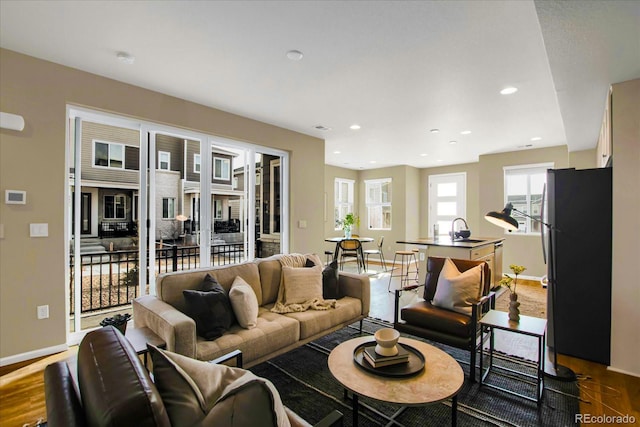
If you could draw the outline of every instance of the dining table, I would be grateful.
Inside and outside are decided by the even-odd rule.
[[[336,236],[334,237],[329,237],[325,238],[326,243],[327,242],[335,243],[335,247],[334,251],[333,260],[337,260],[339,256],[340,242],[347,240],[359,240],[361,244],[364,243],[373,242],[375,239],[368,237],[352,236],[350,239],[345,236]],[[360,258],[358,261],[359,267],[360,271],[360,263],[361,261],[364,267],[364,255],[363,250],[361,245],[359,250],[359,254]]]

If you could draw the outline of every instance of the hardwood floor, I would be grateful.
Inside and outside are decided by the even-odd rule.
[[[600,416],[622,416],[626,415],[634,417],[636,425],[640,424],[640,378],[626,375],[607,370],[607,366],[575,358],[560,355],[558,361],[562,365],[567,366],[580,376],[578,382],[580,393],[580,414],[589,414],[593,417]],[[0,378],[0,427],[21,427],[25,425],[35,426],[39,419],[46,419],[43,371],[48,364],[73,356],[78,347],[73,347],[68,351],[23,364],[4,367],[0,372],[4,373]],[[390,321],[393,316],[393,295],[387,292],[389,280],[388,272],[371,276],[371,316]],[[411,292],[405,292],[402,303],[406,304],[418,296]],[[612,422],[593,425],[617,425]]]

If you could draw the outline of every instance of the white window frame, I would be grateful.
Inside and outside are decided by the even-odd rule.
[[[438,224],[438,237],[450,238],[449,234],[451,230],[451,222],[457,217],[461,217],[466,219],[466,185],[467,177],[466,172],[458,172],[456,173],[429,175],[428,180],[428,203],[429,207],[428,222],[428,236],[434,238],[434,225]],[[439,196],[437,186],[440,184],[456,184],[456,195]],[[443,203],[455,203],[456,209],[456,214],[438,214],[438,202]]]
[[[115,194],[111,195],[103,195],[103,219],[114,220],[122,220],[126,219],[126,196],[121,194]],[[106,207],[107,203],[106,199],[109,197],[113,198],[113,203],[114,217],[106,217]],[[117,208],[120,203],[117,202],[117,199],[120,199],[121,201],[123,212],[123,216],[119,217],[117,214],[118,208]]]
[[[531,181],[532,175],[544,174],[544,182],[546,185],[547,169],[554,169],[554,162],[549,163],[530,164],[526,165],[508,166],[503,167],[504,180],[504,204],[511,202],[515,208],[525,213],[534,217],[538,217],[542,220],[545,216],[545,212],[529,212],[529,206],[532,206]],[[527,187],[524,204],[517,202],[515,204],[513,199],[509,199],[508,188],[508,177],[516,175],[526,175],[526,187]],[[510,234],[539,236],[541,224],[531,219],[518,214],[517,212],[512,212],[512,217],[518,221],[519,225],[519,229],[511,232]],[[505,234],[509,231],[505,230]]]
[[[367,208],[367,226],[369,230],[392,230],[392,178],[380,178],[382,179],[365,180],[365,204]],[[374,186],[379,187],[379,193],[381,198],[382,194],[382,186],[387,183],[389,187],[388,194],[388,200],[384,201],[380,198],[380,200],[374,200],[370,199],[370,191]],[[387,206],[389,213],[389,226],[385,228],[383,223],[377,224],[373,224],[373,217],[372,213],[375,211],[380,211],[380,220],[383,221],[384,211]]]
[[[93,161],[91,166],[95,168],[100,168],[121,170],[125,170],[125,159],[126,149],[125,144],[93,139],[92,142],[92,146],[93,150],[92,157]],[[96,146],[98,143],[107,145],[108,149],[107,158],[107,165],[96,165]],[[121,148],[122,152],[122,166],[120,167],[112,165],[112,159],[111,152],[112,146],[117,146]]]
[[[354,187],[355,181],[353,180],[341,178],[335,178],[334,183],[334,230],[341,230],[342,226],[338,224],[346,215],[348,213],[354,213]],[[347,184],[346,198],[342,190],[343,184]]]
[[[230,163],[230,159],[226,158],[218,157],[214,156],[213,163],[213,168],[214,172],[213,175],[214,179],[221,180],[230,180],[230,171],[231,167]],[[218,161],[220,161],[220,166],[218,166]]]
[[[158,151],[158,170],[164,170],[168,171],[171,170],[171,154],[170,152],[162,151]],[[164,155],[166,155],[166,161],[162,160]],[[164,166],[163,168],[163,163],[166,163],[166,169]]]
[[[195,154],[194,155],[194,173],[200,174],[201,168],[201,155],[197,153]]]
[[[171,220],[175,219],[176,205],[176,198],[174,197],[163,197],[162,200],[162,219],[165,220]],[[167,214],[169,215],[165,215],[165,199],[167,202]],[[168,203],[171,201],[173,203]]]

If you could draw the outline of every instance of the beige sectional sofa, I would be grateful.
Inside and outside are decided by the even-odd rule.
[[[270,311],[277,299],[282,271],[280,260],[282,254],[234,265],[161,274],[156,280],[156,296],[148,295],[133,300],[134,327],[148,327],[166,342],[168,350],[201,360],[212,360],[237,349],[242,350],[244,367],[250,367],[360,320],[368,315],[370,304],[370,284],[368,276],[339,272],[339,286],[342,297],[337,300],[335,308],[323,311],[310,310],[302,312],[279,314]],[[238,275],[252,287],[258,300],[259,312],[256,328],[245,329],[235,324],[219,338],[209,341],[197,336],[194,320],[185,314],[184,289],[198,289],[207,273],[214,277],[227,292]]]

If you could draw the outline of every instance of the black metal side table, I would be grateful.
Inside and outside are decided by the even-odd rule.
[[[547,321],[544,319],[520,315],[520,322],[514,322],[509,320],[507,312],[491,310],[480,319],[481,329],[481,342],[484,342],[484,337],[485,329],[489,329],[490,339],[490,344],[488,352],[489,360],[489,364],[486,370],[483,369],[484,349],[482,344],[480,347],[480,386],[490,387],[514,395],[533,401],[540,405],[543,397],[544,385],[544,366],[545,360],[544,353]],[[486,383],[487,376],[491,373],[493,368],[494,338],[493,329],[498,329],[531,336],[538,338],[538,359],[536,363],[514,358],[508,358],[513,362],[528,366],[534,366],[536,369],[536,375],[532,375],[516,370],[503,367],[494,367],[527,378],[535,379],[535,382],[522,380],[535,386],[535,397],[528,396],[493,384]]]
[[[156,334],[150,329],[146,327],[140,328],[127,328],[125,336],[132,345],[138,355],[143,355],[144,366],[147,367],[148,352],[147,343],[151,344],[159,348],[166,349],[166,343]]]

